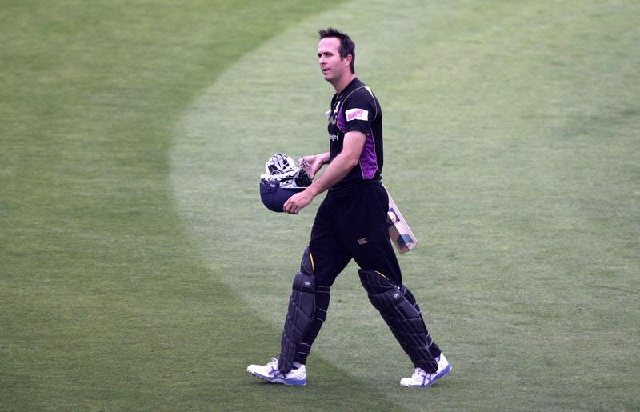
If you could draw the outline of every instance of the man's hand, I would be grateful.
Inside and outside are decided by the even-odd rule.
[[[303,191],[295,194],[288,199],[285,203],[283,208],[285,213],[290,214],[298,214],[300,210],[307,206],[312,202],[315,196],[310,189],[306,189]]]
[[[323,165],[329,162],[329,153],[324,153],[322,154],[312,155],[303,157],[298,160],[298,164],[309,174],[312,179],[314,178],[316,173],[321,169]]]
[[[295,194],[286,201],[283,208],[285,213],[292,214],[298,214],[300,210],[309,205],[313,200],[317,194],[311,186],[303,191]],[[298,165],[304,169],[309,175],[313,179],[316,173],[321,169],[324,164],[329,163],[329,152],[320,154],[306,156],[298,159]]]

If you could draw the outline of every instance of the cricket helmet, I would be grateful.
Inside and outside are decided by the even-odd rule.
[[[312,180],[306,171],[296,164],[295,160],[285,154],[275,154],[265,163],[265,169],[266,173],[260,175],[260,193],[263,204],[269,209],[276,212],[284,212],[283,206],[288,199],[295,194],[303,190],[311,184]]]

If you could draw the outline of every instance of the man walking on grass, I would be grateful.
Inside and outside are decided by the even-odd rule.
[[[265,381],[290,385],[306,385],[306,359],[325,319],[330,300],[330,288],[337,277],[351,260],[355,260],[359,267],[358,274],[371,302],[379,312],[414,365],[414,375],[400,380],[400,385],[414,387],[428,387],[451,371],[451,366],[439,348],[432,340],[413,295],[403,284],[401,271],[388,234],[387,217],[389,197],[382,183],[383,152],[381,107],[372,90],[356,77],[354,67],[355,45],[348,35],[330,27],[319,32],[320,37],[317,54],[323,77],[336,91],[327,114],[330,152],[303,157],[300,162],[312,177],[327,163],[328,166],[322,175],[304,190],[290,197],[283,206],[286,213],[297,214],[319,194],[328,191],[317,212],[311,232],[309,245],[303,254],[301,268],[295,277],[282,337],[280,355],[266,365],[250,365],[247,369],[250,373]]]

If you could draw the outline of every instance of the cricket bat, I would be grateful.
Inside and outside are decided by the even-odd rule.
[[[387,214],[387,220],[389,227],[389,234],[391,239],[399,253],[403,254],[415,248],[418,242],[418,241],[405,220],[404,219],[398,207],[388,191],[387,192],[389,199],[389,210]]]

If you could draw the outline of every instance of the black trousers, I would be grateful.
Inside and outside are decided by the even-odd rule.
[[[353,258],[361,269],[379,271],[398,285],[402,285],[402,274],[388,234],[387,216],[389,200],[386,190],[380,182],[373,182],[347,194],[336,194],[329,192],[318,210],[310,236],[310,249],[314,262],[314,275],[319,286],[331,286],[336,278]]]
[[[361,269],[378,271],[398,286],[402,286],[402,274],[392,245],[389,238],[387,219],[389,200],[386,190],[380,182],[371,182],[354,191],[346,194],[329,192],[320,206],[316,215],[310,238],[310,250],[317,290],[316,297],[316,316],[309,330],[299,346],[294,360],[304,364],[314,341],[325,319],[330,300],[329,289],[337,277],[353,258]]]

